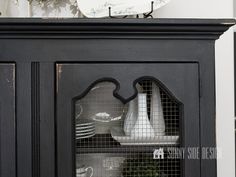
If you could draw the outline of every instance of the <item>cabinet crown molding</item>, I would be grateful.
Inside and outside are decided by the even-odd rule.
[[[158,19],[82,19],[70,18],[66,19],[60,18],[56,19],[52,18],[45,19],[41,18],[35,18],[31,19],[23,18],[0,18],[0,38],[34,38],[38,39],[45,38],[51,39],[58,38],[99,38],[103,39],[130,38],[151,38],[158,39],[156,38],[165,39],[204,39],[208,40],[210,39],[215,40],[229,28],[235,24],[236,20],[234,19]]]

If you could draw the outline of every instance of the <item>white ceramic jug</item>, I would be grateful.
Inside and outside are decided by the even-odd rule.
[[[161,136],[165,135],[165,124],[164,119],[163,110],[161,102],[160,91],[159,87],[153,82],[152,83],[152,92],[151,103],[150,122],[154,130],[156,136]]]
[[[138,96],[138,115],[137,120],[132,130],[131,131],[131,136],[135,138],[148,138],[153,137],[155,136],[154,131],[152,127],[148,118],[147,109],[147,95],[144,93],[139,93]]]
[[[132,100],[131,100],[128,107],[128,111],[125,118],[124,123],[124,129],[125,135],[129,136],[131,135],[131,131],[134,126],[137,119],[137,100],[136,98]]]

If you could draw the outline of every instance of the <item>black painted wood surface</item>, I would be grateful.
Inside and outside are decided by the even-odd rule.
[[[191,126],[196,130],[193,141],[186,133],[184,137],[190,144],[199,142],[200,147],[216,147],[215,128],[215,50],[214,45],[216,40],[231,26],[235,23],[235,19],[135,19],[16,19],[0,18],[0,62],[16,62],[16,118],[15,127],[11,131],[10,142],[15,142],[11,148],[16,150],[16,154],[10,157],[16,160],[16,167],[9,165],[1,166],[8,175],[3,177],[11,177],[16,175],[20,177],[56,177],[65,173],[70,173],[67,168],[58,169],[60,157],[57,153],[64,148],[57,146],[63,138],[60,134],[69,130],[61,129],[59,125],[60,116],[56,116],[57,89],[56,80],[56,65],[69,64],[73,67],[78,67],[73,64],[90,66],[95,63],[101,67],[105,64],[120,64],[127,65],[134,64],[146,66],[152,66],[163,63],[163,65],[174,64],[185,66],[187,71],[190,65],[198,66],[198,77],[194,68],[190,76],[194,76],[194,84],[199,86],[197,99],[192,94],[195,105],[199,104],[199,122]],[[216,177],[216,160],[200,160],[196,162],[200,167],[192,171],[187,170],[183,177]],[[165,83],[178,99],[184,102],[182,93],[171,84]],[[124,101],[132,95],[133,90],[129,88],[129,94],[125,95],[121,89],[118,93]],[[190,121],[186,123],[184,132],[189,132]],[[197,164],[186,163],[186,169],[190,169]],[[1,154],[5,145],[1,144]],[[16,142],[13,135],[16,131]],[[81,78],[85,83],[87,78]],[[1,96],[6,92],[1,90]],[[65,158],[70,158],[72,154],[68,157],[63,154]],[[72,89],[72,96],[76,95]],[[61,170],[62,174],[56,174]],[[192,108],[196,111],[196,107]]]
[[[3,177],[15,177],[16,175],[16,155],[15,151],[16,151],[15,147],[16,141],[16,132],[15,127],[16,127],[15,104],[15,64],[11,63],[0,63],[0,118],[0,176]]]
[[[82,97],[97,83],[101,81],[111,81],[117,86],[113,93],[116,97],[125,103],[136,96],[137,90],[135,92],[134,87],[138,81],[148,78],[158,82],[161,87],[171,95],[176,97],[176,100],[180,102],[183,108],[181,124],[182,132],[182,143],[183,147],[200,147],[199,126],[199,82],[198,63],[174,63],[148,63],[150,64],[128,63],[125,64],[117,63],[112,64],[57,64],[57,137],[58,177],[71,176],[75,176],[74,161],[74,151],[75,153],[74,136],[74,115],[72,111],[74,107],[74,99],[76,100]],[[200,177],[200,160],[190,160],[186,158],[184,161],[183,173],[185,176]]]

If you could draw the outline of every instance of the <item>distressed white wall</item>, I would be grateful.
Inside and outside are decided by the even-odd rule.
[[[220,38],[216,43],[216,110],[217,126],[216,124],[217,134],[217,145],[222,151],[222,158],[217,160],[217,169],[218,177],[235,177],[235,166],[234,127],[234,72],[233,68],[234,64],[233,53],[233,29],[231,29]],[[172,0],[172,2],[159,10],[155,13],[155,17],[172,18],[233,18],[233,9],[234,5],[233,0]],[[4,1],[9,1],[8,6],[8,10],[2,16],[31,16],[37,17],[41,16],[54,17],[74,17],[70,12],[68,4],[65,8],[61,8],[60,11],[56,10],[46,12],[37,7],[32,7],[34,13],[30,14],[26,0],[19,0],[19,4],[15,6],[14,0],[0,0],[0,12]],[[24,10],[24,12],[19,12],[19,8]],[[235,15],[236,13],[236,7],[235,9]]]
[[[236,17],[236,0],[232,0],[235,2],[233,2],[234,6],[234,17]]]

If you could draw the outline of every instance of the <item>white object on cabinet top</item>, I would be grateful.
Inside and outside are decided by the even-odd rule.
[[[155,10],[167,4],[171,0],[97,0],[93,1],[85,0],[77,0],[78,6],[80,10],[86,17],[93,18],[98,18],[105,17],[109,16],[109,6],[111,9],[111,16],[119,16],[132,15],[146,13],[151,11],[151,5],[153,1],[153,10]]]

